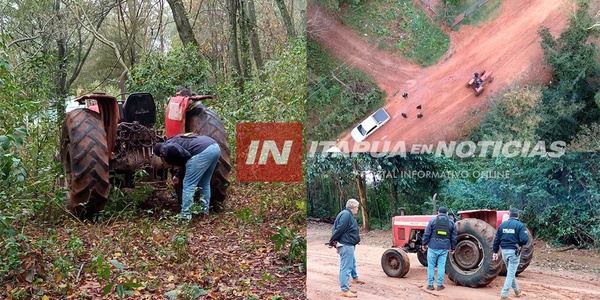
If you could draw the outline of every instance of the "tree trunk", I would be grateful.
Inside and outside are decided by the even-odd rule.
[[[242,78],[242,71],[239,59],[239,51],[237,45],[238,36],[237,31],[237,13],[239,9],[239,4],[238,0],[228,0],[228,6],[229,14],[228,18],[229,26],[229,58],[230,64],[234,69],[235,72],[238,77],[237,85],[240,90],[243,90],[243,86],[244,82]]]
[[[193,46],[199,47],[197,40],[196,40],[187,16],[185,8],[181,0],[167,0],[172,11],[173,16],[177,29],[178,33],[183,45],[186,46],[191,43]]]
[[[262,70],[263,66],[262,52],[261,49],[258,35],[257,30],[256,12],[255,11],[254,0],[248,0],[246,3],[248,9],[247,10],[248,24],[250,32],[250,39],[253,57],[258,71]]]
[[[241,34],[239,37],[241,48],[242,67],[243,75],[244,79],[249,79],[252,75],[251,51],[250,46],[250,27],[248,14],[247,9],[247,5],[244,4],[245,1],[242,1],[241,6],[241,18],[238,20],[239,22]]]
[[[353,162],[354,170],[357,175],[355,177],[357,184],[359,195],[359,197],[362,208],[361,213],[362,211],[362,217],[363,229],[367,231],[371,230],[369,229],[368,215],[366,201],[366,194],[363,180],[358,167],[358,163],[357,162]]]
[[[282,16],[282,19],[287,32],[288,37],[291,38],[295,37],[295,32],[293,22],[284,2],[284,0],[275,0],[276,3],[279,9]]]
[[[59,120],[62,121],[63,113],[61,113],[65,111],[65,104],[64,100],[67,94],[66,77],[67,79],[67,66],[66,47],[65,34],[63,26],[63,16],[61,10],[60,1],[55,1],[55,6],[54,6],[57,23],[57,26],[54,27],[58,28],[56,41],[57,47],[57,54],[58,68],[56,76],[56,91],[55,91],[57,99],[55,104],[58,112],[59,112]]]

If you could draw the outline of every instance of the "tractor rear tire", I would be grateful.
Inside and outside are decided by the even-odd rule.
[[[68,196],[68,209],[76,216],[81,219],[92,219],[96,214],[104,209],[108,199],[109,191],[109,157],[106,132],[102,121],[98,113],[88,109],[75,109],[67,114],[63,126],[61,144],[61,160],[63,164],[69,191]]]
[[[400,249],[388,249],[383,253],[381,260],[382,269],[387,276],[401,278],[405,276],[408,272],[410,268],[410,261],[407,253]]]
[[[528,235],[529,239],[528,243],[522,247],[521,255],[519,264],[517,268],[516,275],[522,273],[530,264],[533,258],[534,247],[533,242],[533,237],[530,230],[527,230]],[[507,269],[504,263],[502,263],[502,269],[499,275],[502,276],[507,276]]]
[[[417,257],[422,266],[428,267],[427,251],[423,251],[422,249],[418,249],[417,252]]]
[[[221,156],[216,166],[211,178],[211,196],[210,203],[211,209],[215,212],[221,212],[224,208],[225,201],[227,197],[227,189],[230,183],[230,177],[231,169],[230,156],[231,152],[228,143],[228,137],[222,121],[217,114],[203,105],[199,106],[188,112],[186,120],[186,132],[193,132],[202,135],[210,136],[218,143],[221,151]]]
[[[484,220],[469,218],[456,222],[456,226],[458,235],[457,240],[457,246],[454,254],[448,256],[446,267],[446,272],[450,280],[458,285],[472,287],[480,287],[485,286],[492,282],[498,275],[501,269],[502,260],[492,261],[493,249],[493,242],[496,230]]]

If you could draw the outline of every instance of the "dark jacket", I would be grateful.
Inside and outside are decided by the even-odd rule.
[[[162,143],[160,154],[168,164],[180,166],[176,176],[181,179],[185,177],[185,165],[190,158],[202,152],[209,146],[217,142],[209,137],[196,134],[187,134],[181,134],[173,137]]]
[[[529,239],[527,232],[526,226],[516,218],[510,218],[502,223],[498,228],[495,237],[493,247],[493,253],[498,253],[500,246],[503,249],[517,249],[516,244],[523,246],[527,244]]]
[[[358,225],[356,219],[352,213],[349,209],[343,209],[337,216],[335,220],[329,245],[333,245],[333,242],[336,241],[342,244],[347,245],[355,245],[360,242],[360,238],[358,229]]]
[[[423,245],[427,245],[429,248],[439,250],[455,250],[457,242],[457,232],[456,227],[453,221],[449,219],[446,214],[441,214],[431,219],[426,227],[422,242]],[[435,229],[436,220],[438,217],[448,219],[449,223],[449,238],[439,238],[434,235]]]

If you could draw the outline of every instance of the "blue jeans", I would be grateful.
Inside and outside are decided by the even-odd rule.
[[[193,202],[193,198],[195,193],[196,187],[199,187],[201,196],[200,203],[202,211],[208,213],[210,201],[210,182],[212,174],[220,157],[220,149],[217,143],[214,143],[206,148],[204,151],[191,157],[186,163],[186,170],[183,182],[182,205],[181,215],[186,218],[191,218],[190,208]]]
[[[502,258],[507,269],[507,273],[503,289],[500,296],[507,297],[511,286],[515,292],[519,291],[519,288],[515,278],[517,269],[520,261],[520,256],[515,255],[516,250],[512,249],[502,249]]]
[[[354,254],[355,246],[351,245],[345,245],[336,249],[340,257],[340,266],[339,279],[341,290],[345,292],[349,290],[349,277],[352,271],[353,263],[355,259]]]
[[[358,278],[358,275],[356,269],[356,258],[357,257],[353,256],[353,261],[351,273],[351,277],[354,279]]]
[[[437,286],[443,285],[444,278],[445,274],[445,266],[449,250],[444,250],[428,248],[427,251],[427,257],[428,265],[427,269],[428,279],[428,286],[433,286],[434,280],[434,271],[436,264],[438,269],[437,278]]]

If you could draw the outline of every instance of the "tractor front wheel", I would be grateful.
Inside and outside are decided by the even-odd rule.
[[[381,263],[383,270],[387,276],[400,278],[405,276],[408,272],[410,268],[410,261],[407,253],[400,249],[389,249],[384,252],[381,259]]]
[[[457,245],[454,254],[449,255],[446,265],[446,272],[450,280],[458,285],[472,287],[480,287],[485,286],[492,282],[497,276],[501,269],[502,261],[498,259],[497,261],[492,260],[493,250],[493,242],[495,235],[495,229],[483,220],[470,218],[456,222],[456,226],[458,235],[457,240]]]
[[[87,109],[75,109],[67,114],[63,125],[60,154],[66,176],[66,181],[68,189],[68,209],[76,216],[82,219],[92,219],[99,212],[104,209],[108,199],[109,191],[109,156],[107,144],[107,138],[103,123],[98,113]]]

